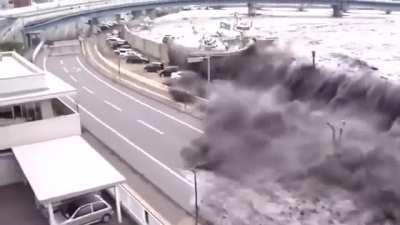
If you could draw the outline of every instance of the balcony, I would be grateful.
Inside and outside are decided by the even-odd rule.
[[[28,144],[45,141],[53,139],[65,137],[73,135],[80,135],[81,131],[79,114],[78,114],[58,99],[50,99],[41,101],[3,107],[0,107],[0,149],[6,149],[16,146]]]

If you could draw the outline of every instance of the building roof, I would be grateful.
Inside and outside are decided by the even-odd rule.
[[[118,184],[125,182],[125,178],[80,136],[74,136],[65,138],[16,147],[12,149],[22,170],[30,184],[38,201],[43,204],[60,201],[66,199],[112,187]]]
[[[44,71],[21,56],[14,52],[2,52],[1,54],[0,67],[1,68],[0,75],[0,106],[3,106],[23,103],[28,102],[36,101],[69,95],[76,94],[76,89],[51,73]]]

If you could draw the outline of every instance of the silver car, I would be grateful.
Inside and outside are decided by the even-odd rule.
[[[60,206],[59,210],[56,211],[54,216],[57,224],[62,225],[84,225],[102,222],[106,223],[110,221],[113,214],[113,210],[111,206],[103,199],[98,195],[87,195],[89,196],[84,196],[70,202],[64,205]]]

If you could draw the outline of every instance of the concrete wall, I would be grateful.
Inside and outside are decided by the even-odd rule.
[[[126,26],[124,26],[122,30],[121,34],[124,39],[128,41],[128,42],[131,46],[147,56],[153,58],[157,59],[165,63],[165,64],[169,64],[170,60],[169,59],[168,49],[167,45],[158,43],[154,41],[148,40],[137,35],[133,32]]]
[[[70,115],[60,116],[48,119],[29,122],[0,127],[0,136],[2,141],[0,143],[0,149],[4,149],[19,145],[29,144],[32,143],[45,141],[53,139],[65,137],[73,135],[80,135],[81,131],[79,114],[74,113]]]
[[[8,153],[4,154],[0,154],[0,186],[16,183],[24,181],[23,180],[23,175],[21,170],[13,154],[11,153]]]

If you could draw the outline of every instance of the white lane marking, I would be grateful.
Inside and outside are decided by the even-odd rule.
[[[70,75],[70,77],[74,82],[78,82],[76,78],[74,76]]]
[[[84,111],[87,114],[103,126],[109,130],[118,137],[147,157],[159,165],[173,175],[178,179],[190,186],[193,187],[194,185],[183,177],[183,176],[178,173],[167,166],[156,158],[154,157],[143,149],[113,128],[106,123],[101,120],[83,106],[79,104],[77,104],[80,110]],[[69,96],[66,97],[72,102],[75,103],[77,102],[74,99]]]
[[[147,123],[141,120],[137,120],[137,122],[154,131],[161,135],[162,135],[165,133],[163,132],[162,131]]]
[[[69,73],[69,70],[65,67],[63,67],[63,69],[65,73]]]
[[[64,65],[64,63],[62,59],[60,59],[60,64],[63,65]]]
[[[101,79],[87,68],[80,60],[77,56],[76,59],[81,66],[87,73],[100,82],[111,89],[120,94],[134,101],[139,104],[148,108],[164,116],[189,128],[201,134],[205,133],[204,132],[204,131],[196,127],[178,119],[173,116],[162,111],[137,99],[126,93],[116,88],[105,81]]]
[[[43,70],[46,71],[47,71],[47,57],[44,57],[43,64]]]
[[[122,112],[122,109],[119,107],[106,100],[104,100],[104,103],[110,106],[116,110],[120,112]]]
[[[88,93],[93,95],[94,93],[95,92],[85,86],[81,87],[87,92],[88,92]]]

